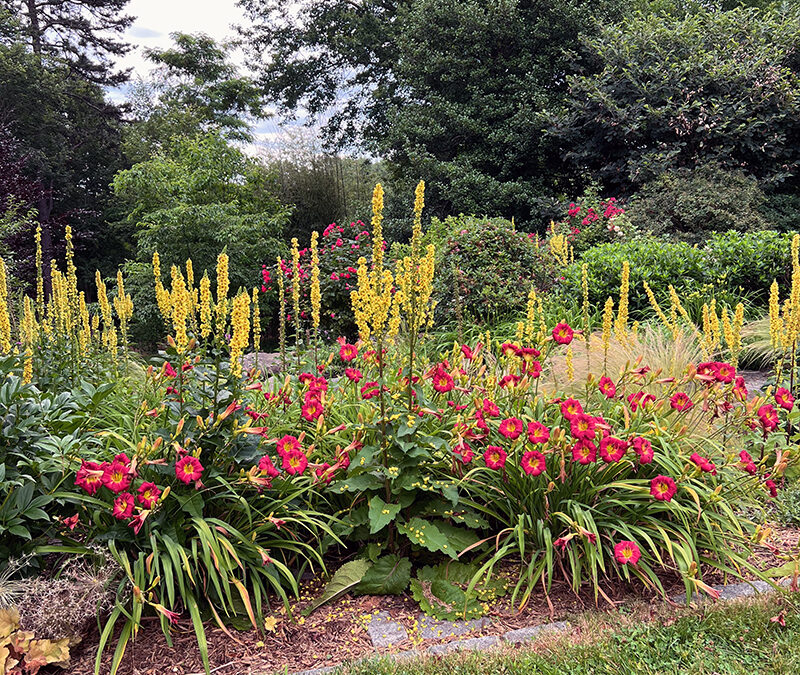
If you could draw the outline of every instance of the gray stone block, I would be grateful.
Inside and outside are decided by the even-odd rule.
[[[564,620],[551,623],[526,627],[506,632],[502,637],[505,641],[517,644],[532,640],[543,633],[552,632],[560,632],[568,629],[568,624]]]
[[[306,670],[295,673],[294,675],[324,675],[333,672],[339,666],[332,666],[328,667],[324,667]]]
[[[387,612],[380,612],[372,616],[367,621],[366,628],[374,646],[377,648],[385,648],[407,640],[408,636],[406,630],[400,623],[393,621]]]
[[[486,636],[450,642],[445,644],[435,645],[428,648],[428,652],[433,655],[442,655],[458,651],[481,651],[494,648],[500,646],[500,640],[498,636]]]
[[[409,650],[405,651],[399,652],[387,655],[392,659],[396,661],[405,661],[413,659],[421,658],[424,654],[419,650]]]
[[[491,623],[486,617],[465,621],[461,620],[457,621],[441,621],[421,613],[419,620],[420,635],[424,639],[445,639],[452,636],[459,636],[471,632],[478,631]]]
[[[773,591],[773,587],[761,580],[722,585],[712,586],[712,588],[720,593],[719,600],[729,600],[748,597]],[[691,603],[701,603],[712,599],[705,594],[700,594],[694,593],[691,599]],[[671,600],[677,604],[686,604],[686,595],[684,594],[674,596]]]

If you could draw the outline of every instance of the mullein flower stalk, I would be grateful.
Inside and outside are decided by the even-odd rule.
[[[279,346],[281,357],[282,372],[286,372],[287,367],[286,350],[286,304],[284,276],[282,271],[283,267],[283,261],[279,256],[277,259],[277,266],[278,272],[277,277],[279,301]]]
[[[311,282],[310,295],[312,327],[313,331],[314,353],[315,367],[317,364],[317,349],[319,332],[321,305],[321,296],[318,243],[319,233],[315,230],[311,235]]]
[[[230,368],[232,373],[236,378],[240,378],[242,374],[242,358],[245,348],[249,345],[250,323],[249,319],[250,315],[250,298],[248,292],[242,291],[233,299],[231,315],[232,333],[230,344]]]
[[[7,354],[11,352],[11,331],[10,310],[8,297],[7,276],[7,272],[5,264],[2,258],[0,258],[0,353]]]
[[[602,343],[604,355],[603,372],[603,376],[607,375],[607,366],[611,335],[614,316],[614,303],[612,298],[608,297],[605,304],[602,319]]]

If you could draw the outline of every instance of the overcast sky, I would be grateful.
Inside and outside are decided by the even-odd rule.
[[[171,45],[170,33],[176,32],[193,33],[202,32],[219,41],[236,36],[233,25],[244,22],[243,12],[236,5],[235,0],[130,0],[125,12],[136,18],[124,36],[134,49],[119,61],[120,68],[133,68],[131,79],[146,77],[152,66],[145,58],[143,52],[147,48],[165,48]],[[262,143],[271,144],[279,133],[280,128],[276,120],[266,120],[258,125],[255,130],[257,140]],[[109,93],[110,97],[117,100],[124,99],[124,88]]]

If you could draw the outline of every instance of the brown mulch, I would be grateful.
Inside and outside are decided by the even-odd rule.
[[[230,630],[230,636],[214,625],[206,625],[212,672],[219,675],[248,675],[292,672],[332,665],[369,656],[375,652],[365,628],[365,618],[379,611],[386,611],[406,628],[410,638],[386,651],[403,651],[449,640],[448,635],[437,641],[422,641],[418,626],[419,606],[410,596],[345,596],[302,619],[299,611],[319,595],[324,582],[317,580],[304,584],[300,600],[291,606],[295,621],[290,620],[281,605],[272,614],[278,621],[274,632],[240,631]],[[541,590],[533,593],[527,605],[519,612],[512,607],[508,596],[495,601],[488,614],[491,624],[486,628],[469,636],[500,634],[509,630],[576,616],[587,611],[612,612],[616,606],[624,603],[644,621],[664,611],[664,600],[651,591],[631,585],[611,584],[602,587],[608,599],[596,598],[588,588],[576,595],[565,583],[554,583],[548,595]],[[204,672],[190,620],[184,616],[172,633],[172,648],[167,645],[157,619],[147,620],[135,641],[130,644],[118,672],[122,675],[200,675]],[[763,546],[758,547],[752,562],[762,569],[782,564],[784,554],[797,553],[800,530],[775,526]],[[72,675],[93,675],[98,634],[97,630],[73,650],[72,664],[66,671]],[[668,596],[683,594],[684,586],[676,576],[662,578]],[[731,583],[732,579],[709,573],[704,579],[710,584]],[[107,674],[114,649],[106,649],[101,673]],[[619,612],[607,616],[613,626],[618,622]],[[511,577],[511,568],[500,571],[500,576]]]

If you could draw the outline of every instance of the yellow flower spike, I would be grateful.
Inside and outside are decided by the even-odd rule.
[[[620,296],[617,316],[615,324],[615,333],[618,340],[624,343],[627,339],[628,315],[630,283],[630,266],[628,261],[624,261],[622,267],[620,289]]]
[[[311,237],[311,285],[310,294],[312,323],[316,339],[320,323],[321,301],[319,258],[318,242],[319,232],[313,231]]]
[[[172,308],[171,312],[176,348],[181,355],[185,353],[188,346],[187,320],[189,315],[189,303],[188,292],[182,272],[176,265],[171,268],[172,285],[170,295],[172,303]]]
[[[4,261],[0,257],[0,353],[8,354],[11,350],[11,328],[9,307],[7,281],[7,273]]]
[[[206,272],[200,282],[199,298],[200,302],[200,334],[203,339],[207,338],[211,334],[212,314],[212,298],[210,286],[210,280],[207,273]]]
[[[566,362],[566,366],[567,378],[569,382],[573,381],[575,376],[573,358],[573,351],[571,345],[567,349],[565,360]]]
[[[217,298],[215,306],[217,336],[220,341],[224,342],[226,333],[228,313],[229,271],[229,256],[225,253],[220,253],[217,258],[216,272],[217,282]]]
[[[282,369],[285,373],[286,367],[286,308],[285,287],[283,267],[283,261],[279,256],[277,259],[277,278],[279,293],[279,348],[281,356]]]
[[[604,306],[604,309],[602,317],[602,342],[604,353],[604,373],[606,375],[608,354],[609,349],[614,315],[614,303],[612,298],[608,297]]]
[[[36,272],[36,307],[38,319],[43,322],[45,315],[45,302],[44,289],[42,257],[42,232],[41,225],[37,224],[35,235],[36,252],[35,256]]]
[[[171,307],[169,293],[164,287],[161,278],[160,258],[157,251],[153,254],[152,264],[155,283],[155,295],[157,304],[165,323],[169,323],[171,316]]]
[[[258,352],[260,351],[261,337],[260,310],[258,299],[258,289],[254,287],[252,291],[252,319],[253,341],[253,345],[256,352],[256,357],[258,357]]]
[[[230,365],[232,374],[237,377],[240,377],[242,373],[242,364],[241,360],[245,349],[249,343],[250,323],[249,319],[250,315],[250,298],[248,293],[242,291],[234,298],[231,315],[232,331],[232,335],[230,343]]]
[[[292,238],[291,243],[292,269],[292,304],[296,343],[299,347],[301,340],[300,294],[300,258],[297,238]]]
[[[778,281],[774,280],[770,288],[769,307],[770,335],[772,349],[777,351],[780,347],[780,338],[783,326],[782,325],[783,321],[781,317],[780,308]]]

